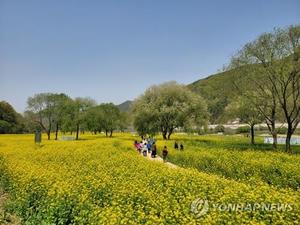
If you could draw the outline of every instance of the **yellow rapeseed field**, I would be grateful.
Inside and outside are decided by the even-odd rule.
[[[106,138],[100,135],[84,136],[82,141],[48,141],[44,140],[40,146],[33,144],[33,135],[0,135],[0,183],[10,194],[10,201],[7,206],[7,211],[12,211],[20,217],[25,224],[158,224],[297,224],[300,220],[300,192],[289,188],[272,187],[262,181],[255,183],[240,182],[224,178],[220,176],[201,172],[195,169],[171,168],[162,163],[151,161],[137,154],[133,147],[134,137],[128,134],[118,134],[113,138]],[[227,204],[291,204],[292,208],[285,210],[227,210],[223,208],[219,209],[212,205]],[[191,210],[191,205],[196,199],[207,200],[211,205],[205,215],[200,215]]]
[[[272,150],[272,145],[264,145],[260,142],[255,146],[250,146],[248,138],[237,136],[215,136],[211,135],[203,136],[186,137],[177,135],[175,138],[177,142],[183,142],[185,147],[184,151],[174,150],[173,146],[174,140],[166,143],[169,148],[169,160],[179,166],[198,169],[200,171],[215,174],[239,181],[250,183],[254,183],[261,181],[267,184],[281,188],[291,188],[295,190],[300,189],[300,154],[287,154],[280,150],[285,146],[280,146],[277,151]],[[299,151],[299,146],[293,146],[294,151]]]

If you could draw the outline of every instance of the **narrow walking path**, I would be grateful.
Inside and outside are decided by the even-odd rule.
[[[147,155],[147,159],[154,161],[160,162],[165,164],[172,168],[178,168],[178,166],[172,163],[168,162],[166,162],[164,163],[162,158],[159,156],[158,155],[154,158],[151,157],[151,154],[148,153]],[[141,156],[146,158],[145,155],[144,157],[142,153],[141,152]]]

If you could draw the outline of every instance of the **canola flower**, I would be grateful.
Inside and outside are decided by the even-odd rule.
[[[87,137],[87,140],[77,141],[43,141],[42,146],[35,146],[31,135],[0,135],[0,182],[10,194],[11,198],[8,208],[22,218],[23,224],[225,224],[229,223],[234,224],[294,224],[300,220],[300,211],[299,207],[300,197],[299,192],[288,188],[278,189],[261,182],[254,185],[223,178],[219,176],[200,172],[194,169],[171,168],[161,163],[150,161],[140,156],[133,149],[132,135],[119,135],[115,138],[104,138],[100,136]],[[191,210],[191,204],[196,198],[206,199],[214,203],[239,202],[258,203],[262,202],[271,203],[289,203],[293,205],[293,210],[281,212],[277,211],[264,212],[260,211],[223,212],[209,211],[203,217],[196,217]]]

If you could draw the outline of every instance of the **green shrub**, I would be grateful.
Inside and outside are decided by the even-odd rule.
[[[279,127],[281,128],[277,128],[277,133],[280,134],[286,134],[287,132],[287,128],[285,127]]]
[[[248,126],[240,126],[242,127],[238,127],[236,132],[239,134],[243,134],[250,133],[250,127]]]
[[[225,131],[225,127],[222,125],[217,125],[214,129],[215,134],[216,133],[223,132]]]
[[[2,120],[0,120],[0,134],[10,133],[12,128],[12,126],[9,122]]]
[[[224,134],[228,135],[232,135],[236,133],[237,132],[233,129],[229,128],[225,128],[224,133]]]

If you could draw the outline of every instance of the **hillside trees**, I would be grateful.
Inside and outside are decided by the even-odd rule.
[[[220,123],[226,107],[230,102],[232,102],[235,97],[235,87],[232,81],[234,79],[236,79],[236,76],[240,77],[241,73],[235,69],[227,71],[210,76],[197,81],[193,83],[188,85],[189,89],[198,94],[206,100],[208,106],[208,110],[210,115],[210,123],[215,124]],[[241,87],[244,87],[246,83],[239,79],[240,82],[237,84]]]
[[[157,132],[161,132],[164,139],[169,139],[176,128],[184,128],[202,126],[205,124],[208,118],[207,106],[204,100],[198,95],[192,92],[182,85],[180,85],[175,82],[168,82],[157,86],[153,86],[146,90],[144,94],[135,100],[133,105],[134,125],[140,134],[152,134]]]
[[[274,134],[275,123],[276,119],[276,109],[278,104],[284,115],[284,119],[287,124],[286,147],[286,151],[291,153],[290,141],[292,136],[300,121],[300,25],[296,26],[291,26],[285,29],[277,29],[271,33],[265,33],[252,42],[245,45],[243,49],[233,58],[233,63],[241,67],[247,68],[250,65],[254,72],[262,74],[265,78],[262,80],[255,80],[253,82],[256,92],[261,94],[261,96],[265,96],[265,101],[271,102],[269,112],[265,119],[269,122],[271,134]]]

